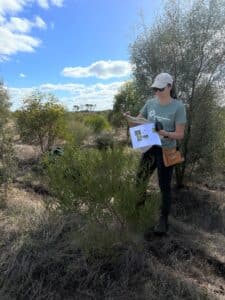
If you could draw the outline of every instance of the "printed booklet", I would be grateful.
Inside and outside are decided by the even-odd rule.
[[[140,150],[141,152],[145,152],[149,149],[154,145],[158,145],[161,146],[161,140],[159,135],[155,130],[155,124],[153,123],[145,123],[147,124],[137,125],[139,126],[130,127],[129,130],[132,144],[132,148]]]

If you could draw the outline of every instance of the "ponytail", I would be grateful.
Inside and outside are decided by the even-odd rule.
[[[173,83],[171,88],[170,93],[171,98],[177,99],[177,96],[175,84]],[[169,86],[171,86],[170,83]]]

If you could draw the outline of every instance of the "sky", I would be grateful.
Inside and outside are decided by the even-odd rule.
[[[63,105],[69,110],[73,110],[74,105],[78,105],[83,110],[86,104],[93,104],[96,110],[112,109],[115,95],[124,82],[132,78],[130,60],[130,46],[142,30],[144,24],[150,27],[161,8],[161,0],[0,0],[0,78],[8,90],[12,104],[12,111],[22,107],[23,101],[33,90],[39,90],[43,92],[54,94]]]

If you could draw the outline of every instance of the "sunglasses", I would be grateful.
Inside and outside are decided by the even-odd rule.
[[[156,91],[162,92],[166,89],[164,88],[153,88],[153,92],[158,92]]]

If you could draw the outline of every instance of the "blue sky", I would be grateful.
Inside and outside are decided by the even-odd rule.
[[[113,105],[113,98],[123,82],[130,78],[131,73],[129,46],[136,38],[142,27],[143,19],[145,24],[149,25],[153,23],[156,15],[160,12],[161,0],[0,0],[0,77],[4,82],[9,91],[12,102],[12,110],[21,107],[22,99],[34,89],[39,89],[44,92],[49,92],[55,94],[61,103],[71,110],[75,104],[81,107],[88,103],[96,105],[97,110],[111,109]]]

